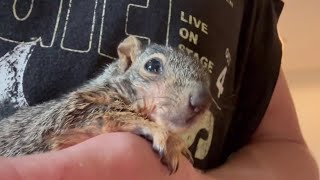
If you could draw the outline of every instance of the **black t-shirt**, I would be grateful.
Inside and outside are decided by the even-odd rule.
[[[17,1],[1,0],[0,8],[0,118],[8,116],[21,106],[30,106],[56,98],[78,86],[96,75],[104,66],[117,58],[116,48],[119,42],[128,35],[134,35],[147,43],[153,42],[178,47],[185,50],[203,63],[211,77],[213,85],[211,89],[216,101],[207,117],[189,133],[183,135],[191,150],[195,160],[195,167],[203,170],[215,167],[224,162],[228,156],[246,143],[260,122],[265,112],[274,88],[279,72],[282,52],[277,30],[277,23],[284,3],[279,0],[174,0],[97,0],[93,1],[85,0],[70,1],[34,0]]]

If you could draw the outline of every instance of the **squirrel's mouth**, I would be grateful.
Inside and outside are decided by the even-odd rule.
[[[186,126],[187,125],[194,124],[197,119],[197,116],[199,115],[195,115],[193,116],[192,116],[185,121]]]
[[[204,114],[204,111],[201,111],[197,113],[193,113],[188,116],[184,117],[179,117],[172,119],[171,118],[171,122],[175,127],[183,129],[186,129],[192,126],[197,123],[201,119],[201,115]]]

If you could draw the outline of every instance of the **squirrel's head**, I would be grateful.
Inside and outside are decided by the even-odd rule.
[[[131,102],[136,111],[142,113],[155,122],[166,127],[171,131],[175,132],[183,130],[189,127],[201,118],[204,112],[208,110],[212,99],[209,87],[209,76],[200,62],[185,54],[181,51],[165,46],[157,44],[153,44],[143,47],[138,39],[131,35],[119,44],[118,49],[119,60],[117,64],[119,76],[116,78],[119,83],[116,84],[120,90]]]

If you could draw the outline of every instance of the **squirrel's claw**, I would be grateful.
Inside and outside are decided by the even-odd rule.
[[[195,163],[194,162],[192,155],[188,148],[184,148],[182,151],[182,154],[188,159],[191,164]]]
[[[185,143],[179,136],[174,134],[171,134],[167,136],[165,135],[161,135],[157,137],[154,137],[153,144],[153,148],[159,155],[163,164],[167,166],[170,172],[170,175],[177,172],[177,171],[179,167],[179,162],[181,154],[185,156],[192,164],[193,160],[192,156]]]
[[[166,165],[169,171],[169,175],[171,175],[177,172],[177,171],[179,167],[179,154],[175,155],[166,154],[166,155],[161,158],[161,162],[165,165]]]

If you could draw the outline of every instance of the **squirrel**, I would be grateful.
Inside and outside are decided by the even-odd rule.
[[[159,155],[163,164],[167,166],[171,174],[177,172],[180,154],[184,155],[193,164],[193,159],[184,141],[179,135],[200,120],[205,111],[209,109],[211,103],[210,84],[209,77],[201,63],[182,51],[171,47],[153,43],[143,45],[141,41],[133,36],[128,36],[119,43],[117,49],[118,59],[106,66],[102,72],[94,78],[86,82],[76,89],[57,98],[37,105],[20,108],[16,113],[0,121],[0,156],[11,157],[38,153],[63,149],[75,145],[100,134],[111,132],[130,132],[144,137],[152,142],[152,147]]]

